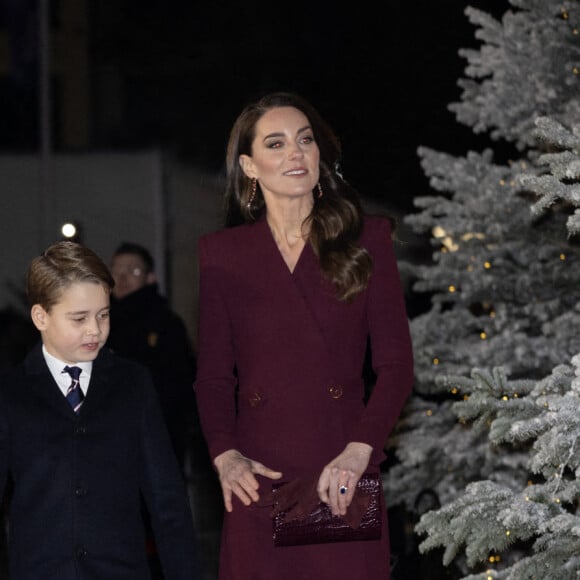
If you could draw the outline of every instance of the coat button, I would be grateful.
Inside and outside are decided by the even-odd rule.
[[[86,557],[87,556],[87,552],[84,548],[80,547],[78,547],[76,551],[77,558],[81,559]]]
[[[75,495],[78,497],[82,497],[86,495],[87,494],[87,490],[84,488],[83,488],[80,487],[75,489]]]
[[[328,390],[330,394],[330,396],[334,399],[339,399],[341,398],[343,394],[343,390],[342,386],[338,385],[333,385],[335,386],[330,386]]]
[[[83,425],[79,425],[75,427],[74,433],[77,435],[83,435],[86,433],[86,429]]]
[[[255,407],[259,405],[261,403],[262,399],[262,395],[259,393],[255,392],[248,397],[248,401],[251,407]]]

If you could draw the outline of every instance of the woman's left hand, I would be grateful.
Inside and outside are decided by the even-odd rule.
[[[367,468],[373,448],[368,444],[357,442],[349,442],[342,453],[325,466],[319,478],[317,489],[321,501],[329,505],[333,515],[345,515],[348,507],[352,501],[358,481]],[[341,493],[341,489],[346,488],[346,492]]]

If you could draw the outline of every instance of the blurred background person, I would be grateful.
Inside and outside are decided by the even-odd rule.
[[[191,467],[187,462],[191,457],[197,422],[192,384],[195,378],[196,365],[193,349],[183,320],[172,310],[166,297],[160,293],[153,257],[146,247],[132,242],[122,242],[113,253],[110,270],[115,282],[111,297],[111,328],[107,344],[116,354],[139,362],[147,367],[151,372],[171,439],[184,479],[189,483]],[[148,551],[152,576],[157,580],[162,580],[160,563],[147,512],[144,508],[144,518],[148,526]]]
[[[115,283],[111,300],[111,330],[107,345],[117,354],[137,361],[148,367],[152,374],[177,457],[183,469],[191,435],[196,422],[192,420],[195,414],[192,384],[195,378],[195,356],[184,322],[171,308],[166,297],[160,293],[152,255],[145,247],[135,243],[123,242],[117,248],[112,258],[111,270]]]

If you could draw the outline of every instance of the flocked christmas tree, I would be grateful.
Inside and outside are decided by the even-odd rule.
[[[416,366],[416,387],[392,439],[398,463],[389,469],[385,483],[390,504],[403,504],[410,510],[419,510],[417,500],[429,489],[444,507],[423,515],[416,531],[423,535],[422,552],[437,546],[445,547],[445,562],[459,561],[464,573],[477,572],[469,578],[551,579],[577,578],[580,573],[580,519],[577,508],[580,497],[580,436],[578,372],[580,347],[580,154],[580,0],[510,0],[500,21],[471,7],[465,11],[475,26],[481,49],[459,51],[467,60],[461,102],[450,105],[459,121],[497,141],[513,145],[514,159],[494,161],[494,148],[457,157],[422,147],[419,152],[424,170],[437,194],[415,200],[420,211],[406,220],[419,233],[430,232],[435,250],[431,266],[411,266],[416,278],[415,290],[432,294],[432,310],[411,320]]]

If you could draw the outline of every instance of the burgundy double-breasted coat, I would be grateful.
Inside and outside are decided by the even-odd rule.
[[[274,241],[265,218],[251,225],[244,225],[203,236],[199,242],[200,274],[198,372],[195,386],[202,425],[212,458],[233,448],[275,470],[283,471],[283,481],[320,473],[323,467],[341,452],[349,441],[366,442],[374,448],[369,469],[377,469],[384,457],[383,446],[413,385],[412,352],[405,306],[391,238],[390,222],[386,218],[366,217],[361,242],[373,258],[373,271],[368,288],[349,303],[337,299],[331,285],[322,275],[312,247],[307,243],[293,272],[289,270]],[[234,512],[225,514],[220,559],[220,580],[389,579],[389,547],[386,511],[382,539],[374,541],[274,548],[269,507],[244,506],[234,497]],[[362,374],[368,338],[371,346],[372,363],[377,379],[370,398],[365,406]],[[260,491],[269,492],[272,481],[260,477]]]

